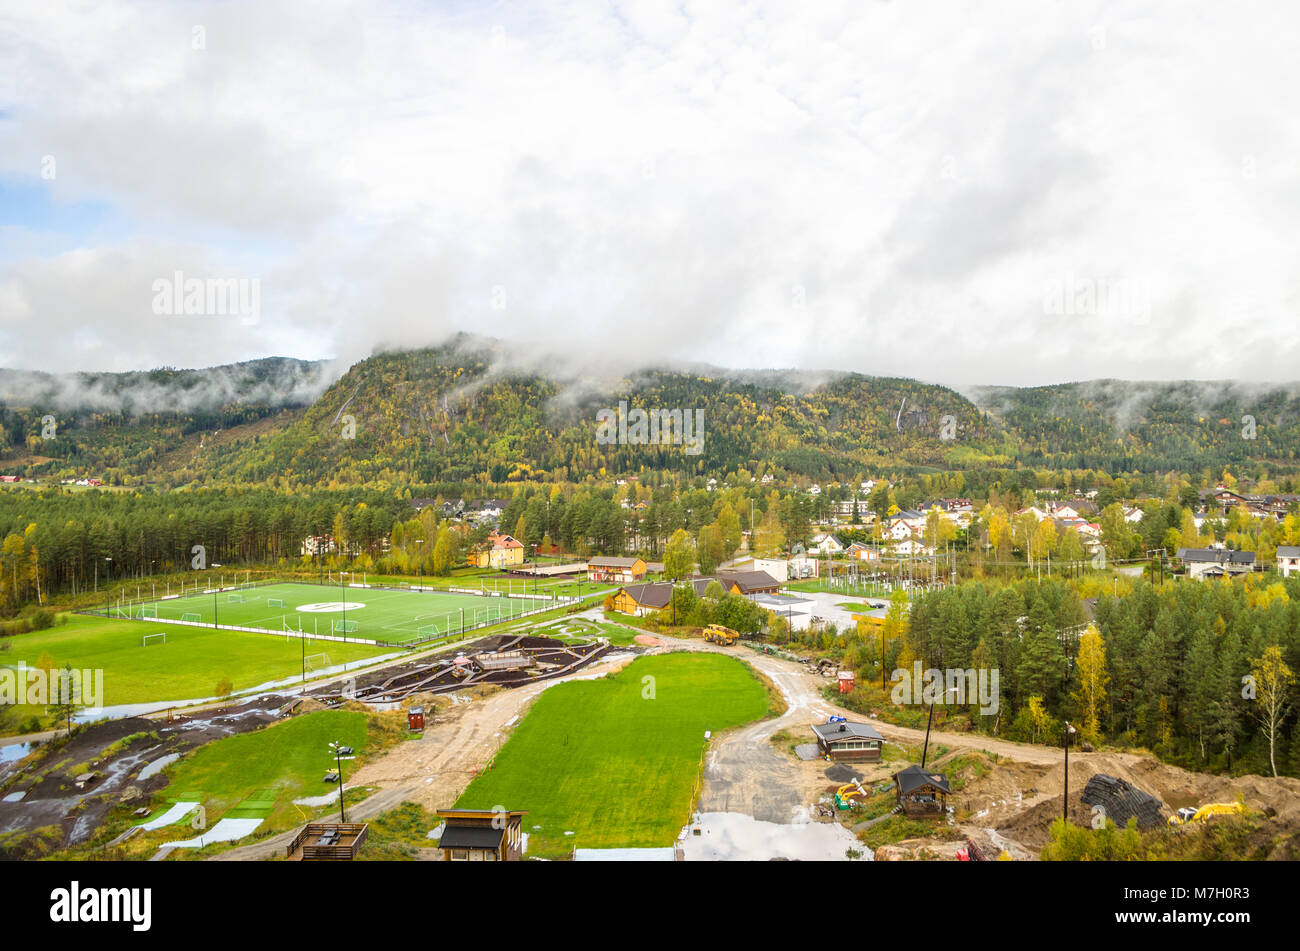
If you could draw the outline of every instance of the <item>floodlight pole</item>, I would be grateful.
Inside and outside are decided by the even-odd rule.
[[[1065,723],[1064,744],[1064,791],[1062,815],[1063,823],[1068,824],[1068,754],[1071,735],[1076,732],[1074,727],[1067,722]]]
[[[110,556],[105,558],[106,564],[106,619],[110,618],[110,610],[109,585],[111,578],[111,566],[112,558]]]
[[[336,766],[339,778],[339,791],[340,823],[346,823],[346,819],[344,809],[344,800],[343,796],[344,790],[343,775],[341,765],[341,744],[337,742],[331,744],[336,755]]]

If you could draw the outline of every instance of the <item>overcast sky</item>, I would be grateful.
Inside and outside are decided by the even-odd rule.
[[[420,346],[465,329],[569,354],[577,369],[679,359],[737,367],[823,367],[952,383],[1036,384],[1101,377],[1299,379],[1300,63],[1300,4],[1199,3],[652,2],[442,3],[145,3],[0,0],[0,366],[53,370],[202,366],[271,355],[356,360],[383,346]],[[158,313],[157,280],[238,278],[257,304],[236,315]]]

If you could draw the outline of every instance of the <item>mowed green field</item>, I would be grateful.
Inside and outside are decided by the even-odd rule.
[[[181,620],[185,614],[196,615],[202,623],[228,625],[259,628],[278,632],[286,627],[312,634],[344,636],[334,623],[348,622],[347,636],[396,644],[461,632],[462,614],[466,628],[520,616],[521,612],[552,607],[552,602],[506,597],[490,597],[441,591],[429,592],[389,589],[330,586],[287,582],[233,591],[223,591],[135,604],[121,609],[135,617],[142,607],[156,611],[159,619]]]
[[[322,782],[326,772],[337,764],[328,744],[336,741],[354,748],[357,756],[364,757],[370,737],[365,713],[339,710],[325,710],[299,716],[250,733],[235,735],[206,745],[164,770],[170,781],[164,793],[167,801],[203,801],[210,824],[222,818],[269,818],[273,826],[285,825],[280,819],[297,821],[302,816],[291,800],[338,791],[338,786]],[[358,769],[361,760],[343,761],[345,784]],[[252,809],[245,803],[252,796],[259,802]],[[192,834],[185,828],[182,838]]]
[[[0,663],[11,667],[22,661],[32,668],[47,653],[59,669],[67,663],[78,669],[103,669],[105,705],[196,699],[212,696],[218,681],[227,677],[236,691],[301,673],[304,646],[298,638],[150,622],[115,620],[73,615],[67,622],[47,630],[11,637],[9,652],[0,656]],[[393,653],[392,648],[307,639],[305,650],[308,655],[327,654],[332,665]],[[166,642],[142,646],[142,635],[166,632]]]
[[[675,653],[638,659],[615,675],[595,680],[559,684],[543,692],[495,759],[493,768],[478,775],[457,802],[459,808],[528,810],[523,829],[530,835],[529,854],[555,858],[566,856],[572,848],[669,847],[687,821],[705,744],[704,731],[716,732],[763,718],[768,709],[767,691],[746,664],[721,654]]]

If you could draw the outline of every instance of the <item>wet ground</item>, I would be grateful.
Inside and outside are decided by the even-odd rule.
[[[858,841],[851,831],[836,823],[823,822],[779,823],[765,821],[740,813],[702,813],[684,831],[677,844],[686,861],[737,861],[768,860],[843,861],[849,859],[849,850],[853,850],[864,860],[872,859],[872,851]]]
[[[11,758],[0,766],[0,858],[18,858],[87,843],[109,813],[120,804],[147,803],[149,795],[167,786],[161,768],[180,754],[217,739],[253,730],[277,719],[287,698],[267,694],[238,704],[169,721],[131,717],[86,725],[69,740],[57,739],[27,751],[18,746],[1,747]],[[79,790],[75,778],[86,771],[97,774],[91,782]],[[23,759],[13,759],[13,749],[25,754]]]

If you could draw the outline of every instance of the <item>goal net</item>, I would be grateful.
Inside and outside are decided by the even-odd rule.
[[[316,671],[325,669],[331,666],[329,655],[324,653],[319,654],[309,655],[305,658],[305,666],[308,671]]]
[[[166,633],[154,633],[152,634],[147,634],[142,636],[142,646],[148,646],[152,644],[165,643],[166,641]]]
[[[228,603],[245,603],[246,600],[243,594],[231,593],[228,596]]]
[[[181,615],[181,620],[185,622],[194,622],[196,623],[201,621],[201,616],[199,613],[191,612],[186,612]]]
[[[347,621],[337,620],[333,622],[333,631],[336,633],[355,633],[358,629],[358,622],[354,621]]]
[[[157,607],[141,607],[138,611],[136,616],[140,619],[154,618],[155,620],[158,616]]]
[[[439,633],[438,628],[436,624],[430,624],[418,628],[417,632],[420,637],[436,637]]]
[[[283,599],[277,598],[268,598],[268,607],[285,609],[285,603]]]

